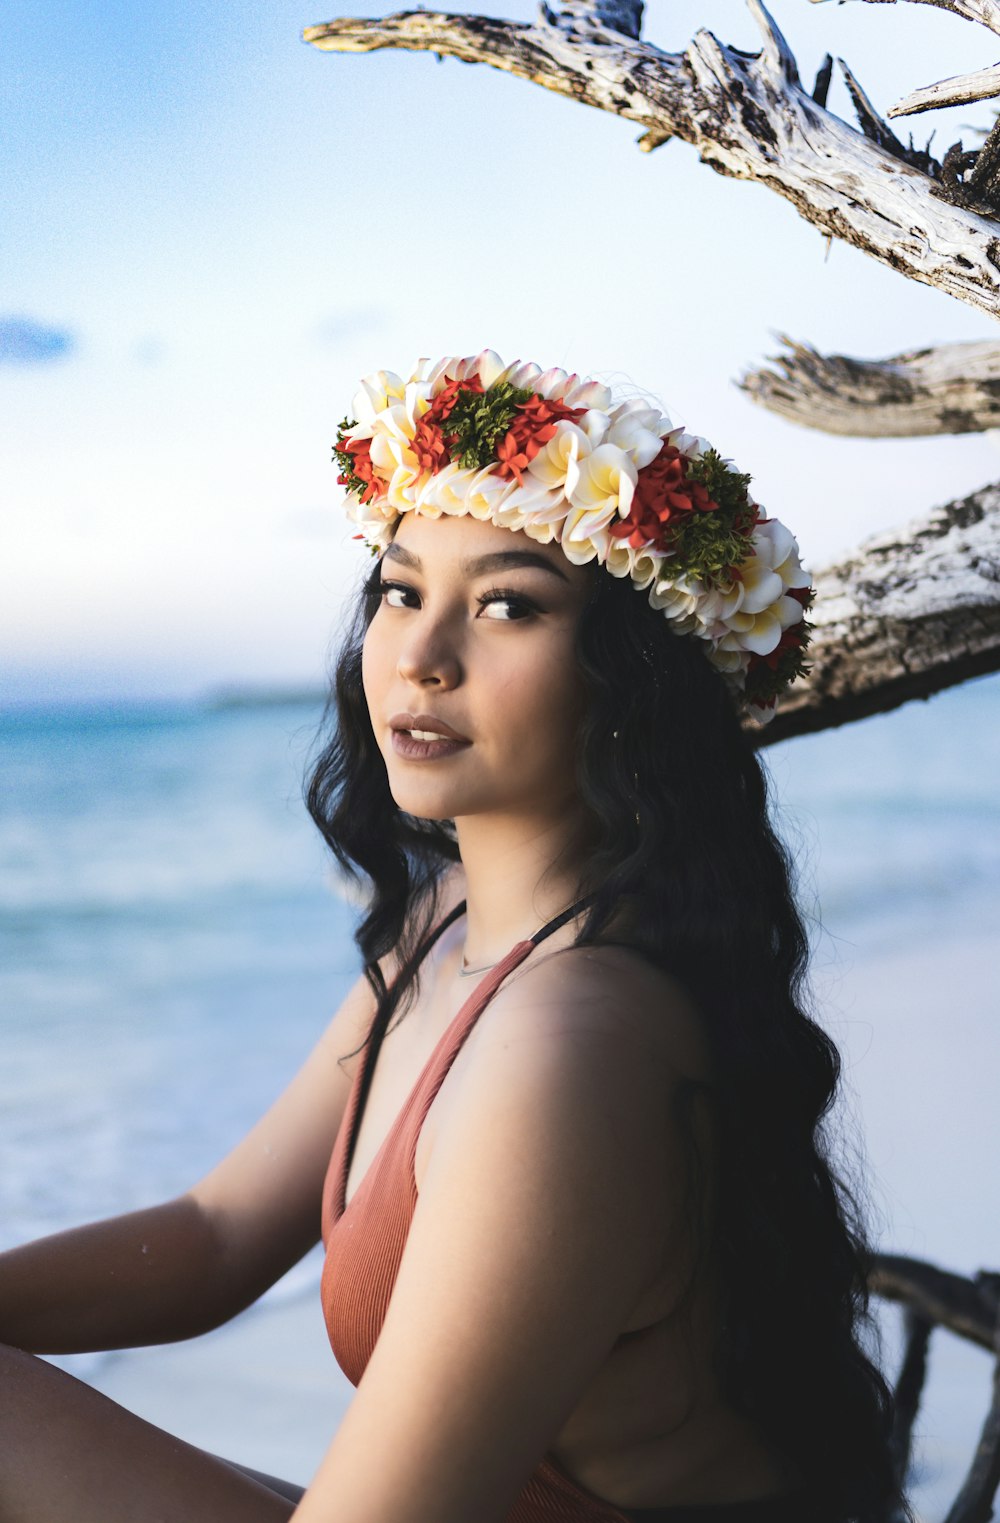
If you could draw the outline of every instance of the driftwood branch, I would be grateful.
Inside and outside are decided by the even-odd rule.
[[[941,508],[895,533],[866,540],[851,559],[815,575],[814,633],[810,650],[812,672],[789,688],[772,723],[754,732],[759,748],[795,735],[822,730],[891,709],[914,698],[924,698],[957,683],[1000,669],[1000,482]]]
[[[934,1325],[932,1320],[905,1304],[904,1311],[905,1344],[903,1361],[894,1386],[895,1406],[891,1446],[894,1469],[900,1485],[904,1486],[909,1472],[911,1455],[913,1430],[927,1376],[929,1342]]]
[[[935,1326],[940,1326],[989,1351],[995,1350],[997,1322],[1000,1311],[1000,1273],[982,1272],[974,1279],[942,1270],[927,1262],[902,1256],[877,1254],[868,1284],[872,1293],[884,1299],[903,1304]]]
[[[868,1279],[871,1293],[903,1305],[907,1335],[903,1363],[896,1385],[896,1409],[893,1442],[894,1460],[901,1480],[905,1479],[912,1430],[926,1376],[928,1343],[933,1327],[942,1326],[990,1351],[996,1356],[991,1402],[969,1472],[947,1516],[946,1523],[990,1523],[993,1500],[1000,1485],[1000,1274],[982,1271],[973,1279],[947,1272],[923,1261],[879,1254]]]
[[[1000,35],[1000,0],[909,0],[909,3],[918,3],[929,4],[962,18],[979,23]],[[867,3],[886,4],[895,4],[897,0],[867,0]],[[826,0],[813,0],[813,3],[826,3]]]
[[[633,39],[639,39],[644,7],[643,0],[562,0],[556,5],[542,4],[543,17],[547,23],[571,32],[577,28],[597,26],[610,29]]]
[[[746,0],[764,40],[760,53],[750,54],[720,43],[710,31],[700,30],[683,53],[671,54],[633,36],[630,18],[637,8],[620,0],[595,0],[595,4],[546,8],[534,25],[475,15],[425,11],[398,12],[380,19],[341,18],[306,29],[305,40],[327,51],[369,52],[388,47],[431,52],[497,68],[587,105],[633,120],[644,128],[640,145],[648,150],[677,137],[695,146],[702,160],[723,175],[759,182],[789,200],[807,221],[905,275],[1000,317],[1000,190],[995,185],[995,143],[967,153],[957,143],[939,164],[927,150],[903,144],[879,116],[850,71],[846,74],[861,128],[860,133],[824,108],[829,76],[822,69],[812,96],[802,86],[794,56],[762,0]],[[987,0],[961,0],[970,7]]]
[[[887,116],[894,117],[917,114],[928,110],[973,103],[981,100],[994,98],[1000,95],[1000,63],[962,76],[953,76],[932,85],[915,90],[888,109]]]
[[[912,114],[936,108],[964,104],[1000,95],[1000,64],[989,68],[950,78],[912,93],[890,108],[887,114],[892,117]],[[931,4],[962,18],[980,23],[1000,35],[1000,3],[996,0],[911,0],[911,3]],[[896,0],[868,0],[868,3],[896,3]],[[825,0],[813,0],[814,4]]]
[[[976,433],[1000,427],[1000,343],[994,340],[956,343],[907,351],[878,361],[864,361],[838,354],[822,355],[808,345],[777,334],[788,352],[767,357],[775,369],[757,368],[746,373],[736,384],[756,403],[789,421],[827,434],[874,438]]]

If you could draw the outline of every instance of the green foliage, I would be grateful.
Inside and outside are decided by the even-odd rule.
[[[345,446],[345,436],[350,429],[357,426],[357,420],[346,418],[340,424],[336,441],[333,446],[333,456],[340,469],[340,479],[350,492],[359,495],[364,492],[367,484],[356,472],[354,466],[354,456]]]
[[[483,468],[494,460],[497,440],[505,435],[519,406],[527,402],[533,394],[529,389],[517,388],[506,382],[500,382],[482,393],[466,390],[460,391],[443,428],[448,440],[451,459],[467,469]]]
[[[733,472],[726,467],[717,451],[712,446],[700,458],[686,460],[685,479],[700,483],[719,507],[706,513],[697,509],[680,517],[670,543],[672,571],[697,577],[709,585],[731,580],[731,568],[739,566],[747,557],[747,539],[755,521],[755,509],[747,500],[747,487],[752,478],[749,474]]]

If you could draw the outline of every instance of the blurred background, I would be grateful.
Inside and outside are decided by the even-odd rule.
[[[338,506],[330,446],[364,372],[482,348],[652,390],[669,413],[752,474],[754,496],[792,528],[810,568],[1000,476],[995,436],[855,441],[806,432],[753,406],[734,382],[778,348],[777,333],[858,358],[993,334],[990,319],[826,239],[765,188],[719,177],[680,141],[641,155],[635,126],[492,71],[405,53],[329,56],[301,43],[300,28],[337,14],[251,0],[52,4],[44,14],[12,0],[0,70],[6,113],[0,279],[0,463],[4,548],[0,605],[0,1021],[0,1246],[181,1191],[242,1134],[300,1063],[357,971],[353,910],[332,879],[299,797],[332,651],[368,558]],[[778,822],[795,856],[813,941],[816,1005],[845,1052],[845,1093],[836,1128],[850,1157],[865,1156],[872,1228],[881,1246],[964,1272],[1000,1266],[1000,1184],[980,1163],[997,1152],[995,929],[1000,901],[1000,678],[986,678],[884,717],[769,749]],[[238,1323],[189,1347],[60,1361],[195,1442],[306,1480],[349,1394],[323,1341],[315,1254]],[[827,51],[846,59],[881,113],[912,88],[995,62],[989,33],[928,6],[771,2],[808,85]],[[939,1517],[972,1452],[989,1393],[989,1359],[937,1337],[914,1492],[926,1518]],[[645,38],[678,53],[700,26],[748,52],[761,44],[750,10],[729,0],[648,4]],[[938,153],[993,121],[987,104],[895,124]],[[490,12],[529,21],[527,0],[498,0]],[[836,72],[828,108],[854,120]],[[896,1322],[885,1315],[886,1360],[895,1359]]]

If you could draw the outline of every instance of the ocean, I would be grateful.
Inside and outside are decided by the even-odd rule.
[[[359,912],[340,892],[324,847],[301,802],[302,775],[321,715],[310,702],[239,707],[194,703],[12,712],[0,717],[0,1246],[175,1195],[205,1173],[252,1124],[296,1070],[360,969],[351,934]],[[792,849],[814,950],[814,985],[820,1011],[845,1053],[843,1137],[867,1151],[872,1218],[881,1246],[965,1272],[1000,1267],[1000,1195],[994,1166],[1000,1135],[994,1083],[1000,1055],[993,973],[1000,908],[1000,677],[989,677],[861,723],[766,749],[777,826]],[[988,1395],[989,1361],[978,1351],[950,1349],[932,1368],[947,1419],[928,1409],[921,1477],[929,1507],[944,1496],[971,1452]],[[263,1300],[314,1294],[318,1263],[313,1254]]]

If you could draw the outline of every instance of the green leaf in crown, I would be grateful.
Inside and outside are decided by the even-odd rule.
[[[495,462],[496,442],[505,436],[519,407],[528,401],[533,393],[528,389],[515,387],[502,381],[482,393],[465,388],[459,392],[448,416],[445,427],[451,459],[466,469],[479,469]]]

